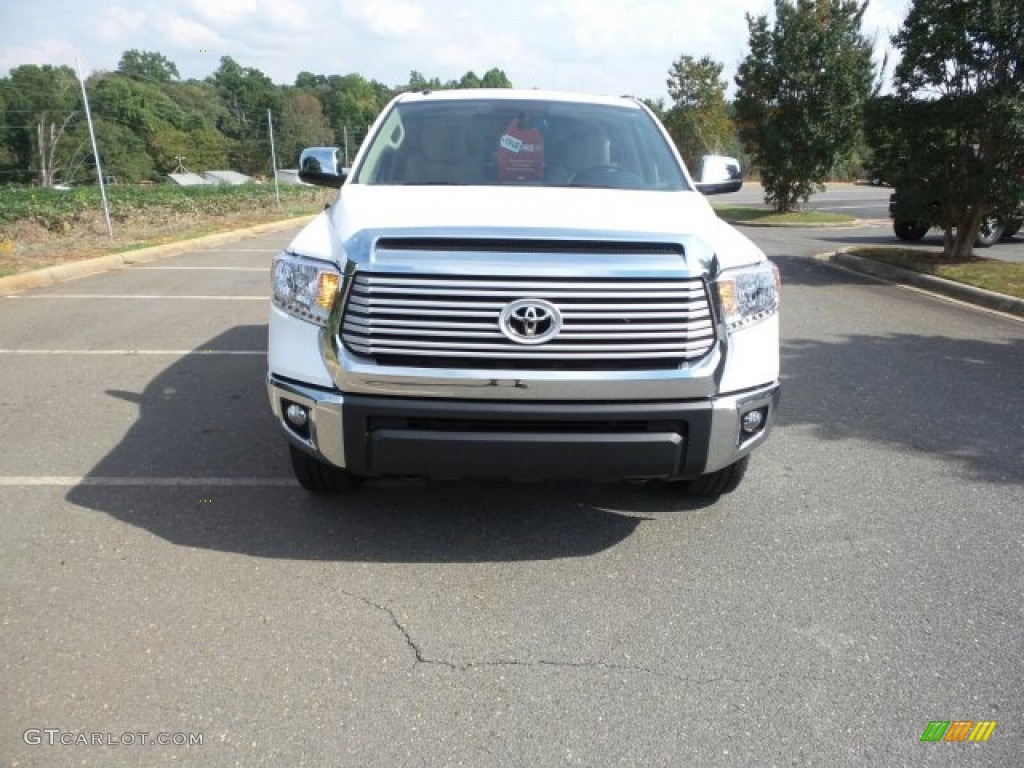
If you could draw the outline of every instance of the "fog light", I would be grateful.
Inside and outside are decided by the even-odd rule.
[[[741,425],[742,431],[746,434],[753,434],[760,430],[763,426],[765,421],[765,413],[764,408],[747,412],[741,418]]]
[[[288,405],[285,411],[285,416],[290,425],[301,430],[308,424],[308,412],[306,408],[297,404],[293,403]]]

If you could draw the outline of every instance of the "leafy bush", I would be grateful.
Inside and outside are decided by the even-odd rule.
[[[219,216],[246,211],[277,208],[273,184],[258,185],[248,184],[237,186],[214,185],[191,187],[165,185],[143,186],[117,185],[107,188],[107,195],[112,218],[118,221],[142,212],[148,215]],[[82,187],[66,190],[44,188],[0,187],[0,232],[19,221],[32,221],[53,232],[68,231],[91,210],[102,211],[102,202],[99,187]],[[314,187],[284,186],[280,189],[282,207],[313,206],[322,196],[322,190]]]

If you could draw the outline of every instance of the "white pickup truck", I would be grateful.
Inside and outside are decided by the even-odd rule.
[[[300,484],[313,492],[338,492],[374,476],[633,479],[676,480],[688,492],[712,498],[737,487],[751,451],[766,440],[779,404],[779,274],[758,248],[716,216],[703,194],[734,190],[741,184],[735,164],[717,164],[724,176],[694,184],[664,128],[644,105],[634,100],[531,91],[476,90],[405,93],[383,111],[349,170],[341,168],[334,148],[310,148],[300,158],[300,175],[305,181],[340,188],[336,201],[303,230],[273,263],[267,384],[271,405],[290,447],[293,468]]]

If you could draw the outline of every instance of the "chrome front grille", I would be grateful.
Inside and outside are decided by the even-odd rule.
[[[532,370],[673,368],[702,358],[714,345],[715,331],[707,289],[701,279],[573,278],[557,277],[472,277],[361,272],[356,275],[347,301],[340,339],[352,353],[373,358],[378,364],[422,367],[507,368]],[[503,334],[498,324],[501,311],[513,301],[538,298],[556,306],[562,316],[562,327],[554,338],[540,345],[521,345]]]

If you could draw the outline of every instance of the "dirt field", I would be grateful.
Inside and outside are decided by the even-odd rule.
[[[116,215],[112,218],[113,240],[108,234],[102,209],[76,215],[73,223],[56,232],[34,221],[22,220],[5,227],[0,234],[0,276],[16,274],[68,262],[117,252],[121,252],[318,212],[334,193],[330,190],[324,190],[323,198],[311,203],[297,204],[291,201],[283,208],[272,205],[254,208],[241,212],[212,214],[176,212],[159,208]]]

